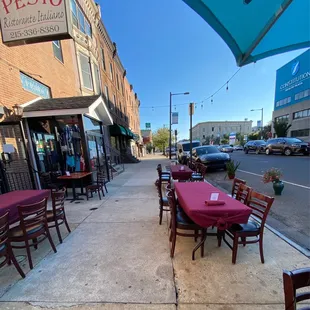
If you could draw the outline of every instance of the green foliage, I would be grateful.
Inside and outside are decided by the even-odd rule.
[[[229,142],[229,140],[224,138],[223,140],[222,138],[221,142],[220,140],[221,144],[228,144]]]
[[[279,137],[286,137],[289,129],[292,125],[287,123],[289,122],[286,120],[281,120],[279,121],[274,121],[273,124],[275,132],[278,138]]]
[[[167,128],[159,128],[153,135],[153,145],[163,151],[164,151],[167,146],[169,146],[169,129]]]
[[[236,162],[233,160],[231,161],[226,163],[227,175],[235,175],[235,173],[239,167],[240,166],[240,162]]]
[[[148,153],[151,153],[153,149],[153,147],[152,143],[149,143],[146,145],[146,149]]]
[[[236,144],[238,144],[244,146],[245,142],[246,143],[244,139],[244,135],[243,134],[239,132],[239,133],[236,134],[236,137],[238,141]]]
[[[260,138],[260,132],[254,132],[248,135],[248,140],[259,140]]]
[[[270,135],[269,137],[269,133],[271,133],[271,122],[269,123],[263,127],[262,135],[265,140],[269,139]]]

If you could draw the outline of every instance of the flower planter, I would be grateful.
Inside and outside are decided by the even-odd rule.
[[[235,178],[235,174],[228,174],[228,178],[232,180],[233,179]]]
[[[280,181],[274,181],[273,183],[273,187],[275,195],[281,195],[282,192],[284,188],[284,184],[283,182],[279,180]]]

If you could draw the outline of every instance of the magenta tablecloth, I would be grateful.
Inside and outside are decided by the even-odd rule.
[[[240,202],[228,196],[210,184],[202,182],[188,182],[186,183],[176,183],[174,184],[179,203],[188,216],[197,224],[205,228],[213,226],[223,230],[228,228],[231,224],[235,223],[242,224],[247,223],[249,217],[251,213],[251,209]],[[215,206],[206,206],[205,201],[210,199],[211,193],[219,193],[219,197],[218,200],[225,201],[225,205]]]
[[[182,165],[171,165],[171,174],[173,179],[180,180],[186,180],[190,179],[193,172],[189,167],[184,165],[184,170],[180,170],[180,167],[181,169]]]
[[[49,197],[50,193],[50,190],[17,190],[19,191],[14,191],[0,195],[0,217],[9,209],[9,223],[11,224],[19,221],[19,218],[17,206],[20,205],[25,205],[35,203],[41,201],[45,197]]]

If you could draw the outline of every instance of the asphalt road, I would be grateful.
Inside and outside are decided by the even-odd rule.
[[[270,212],[267,223],[271,226],[301,246],[310,250],[310,156],[294,156],[272,155],[268,156],[263,154],[259,155],[253,154],[246,154],[242,151],[235,151],[231,156],[233,160],[240,161],[241,163],[236,176],[245,180],[249,186],[258,191],[276,198]],[[262,181],[262,176],[265,170],[273,167],[280,168],[283,173],[282,180],[286,183],[281,196],[274,196],[272,185],[271,183],[265,184]],[[231,185],[228,180],[224,180],[225,172],[208,173],[210,178],[214,180],[226,189],[230,189]]]

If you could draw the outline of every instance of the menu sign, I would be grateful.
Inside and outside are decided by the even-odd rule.
[[[66,0],[0,0],[0,8],[1,30],[3,43],[7,44],[13,41],[16,45],[21,44],[48,41],[60,39],[69,38],[68,23],[66,9]]]

